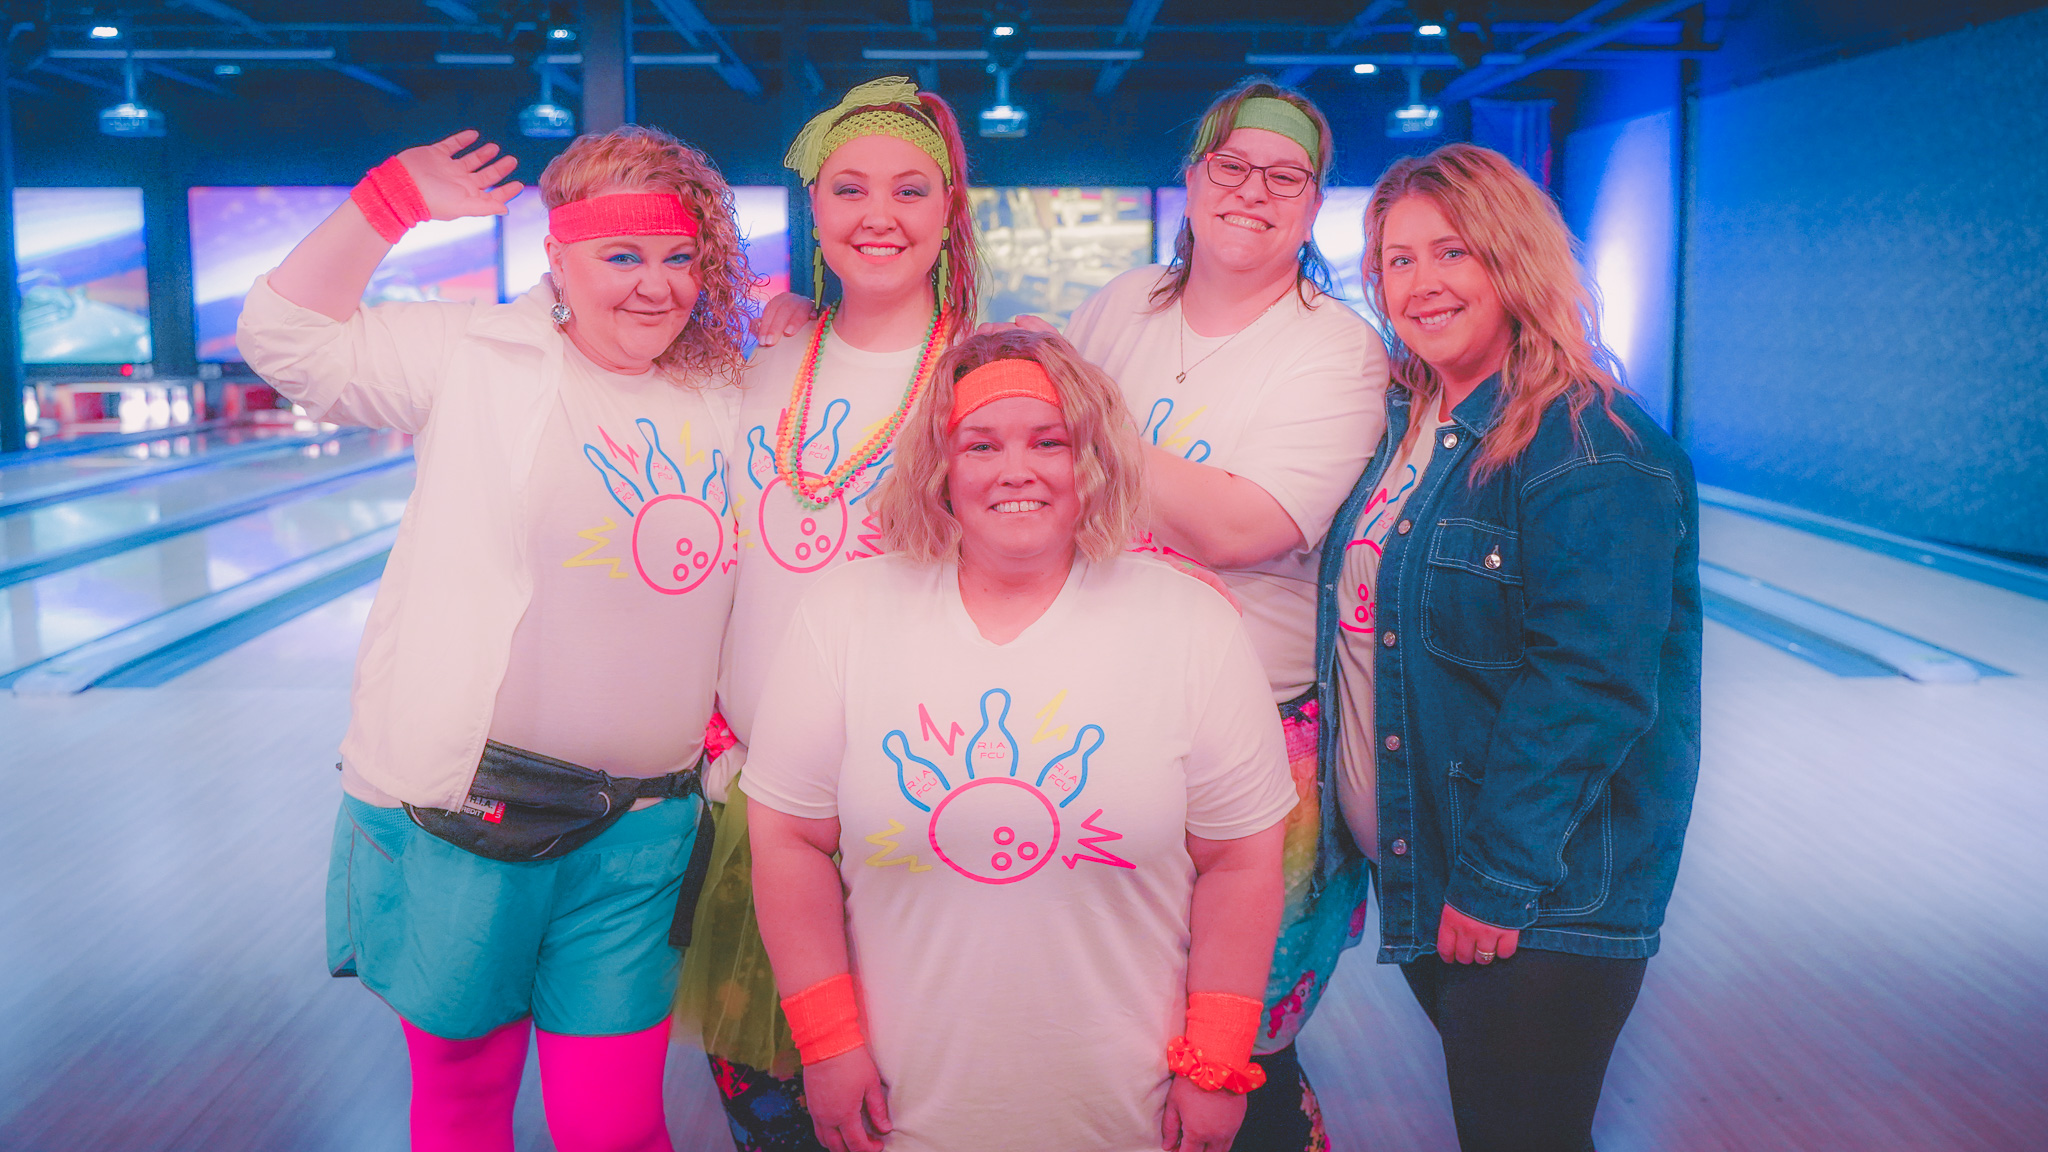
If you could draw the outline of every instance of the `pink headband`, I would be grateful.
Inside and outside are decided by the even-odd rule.
[[[618,193],[589,198],[561,205],[549,211],[549,232],[559,243],[573,243],[585,240],[618,236],[659,235],[698,236],[700,223],[688,210],[679,196],[672,193]]]
[[[956,382],[954,403],[947,427],[949,433],[956,429],[968,414],[996,400],[1020,396],[1040,399],[1056,408],[1063,408],[1058,393],[1045,369],[1038,361],[1026,359],[1000,359],[977,367]]]

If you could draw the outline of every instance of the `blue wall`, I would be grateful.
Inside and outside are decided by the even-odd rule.
[[[2013,552],[2048,555],[2048,116],[2048,11],[2037,12],[1697,100],[1691,156],[1694,189],[1684,244],[1682,425],[1701,480],[1906,534]]]
[[[1677,110],[1669,109],[1583,129],[1569,135],[1564,151],[1563,214],[1583,246],[1582,257],[1595,282],[1599,298],[1602,341],[1622,360],[1625,381],[1649,414],[1668,429],[1672,426],[1674,380],[1679,130]]]

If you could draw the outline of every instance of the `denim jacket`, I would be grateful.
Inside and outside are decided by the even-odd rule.
[[[1535,439],[1516,460],[1475,485],[1469,478],[1497,417],[1497,375],[1457,406],[1384,546],[1376,591],[1375,715],[1382,962],[1403,963],[1432,952],[1445,902],[1480,920],[1520,931],[1519,946],[1619,959],[1653,956],[1690,814],[1699,761],[1701,606],[1697,567],[1697,494],[1690,462],[1674,441],[1625,396],[1613,406],[1634,437],[1617,428],[1596,403],[1575,423],[1562,398],[1546,411]],[[1336,701],[1337,581],[1363,508],[1410,426],[1407,393],[1389,388],[1387,427],[1374,460],[1331,525],[1320,568],[1317,667],[1322,699]],[[1352,849],[1337,809],[1335,771],[1340,709],[1326,702],[1321,734],[1326,872],[1334,875]]]

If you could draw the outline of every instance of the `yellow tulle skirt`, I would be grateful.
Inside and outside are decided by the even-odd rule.
[[[702,1047],[709,1054],[783,1078],[794,1076],[801,1066],[790,1029],[781,1010],[771,967],[759,931],[753,902],[746,797],[735,782],[724,805],[713,804],[715,835],[707,877],[695,912],[691,944],[686,953],[675,1001],[676,1027],[701,1036]]]

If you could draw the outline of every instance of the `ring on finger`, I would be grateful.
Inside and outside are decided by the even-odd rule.
[[[1496,956],[1496,952],[1481,950],[1475,951],[1475,958],[1481,965],[1489,964],[1495,960]]]

